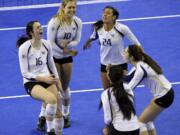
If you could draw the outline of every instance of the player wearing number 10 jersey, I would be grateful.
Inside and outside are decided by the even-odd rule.
[[[52,46],[53,50],[53,55],[57,70],[59,75],[64,93],[64,95],[62,99],[62,111],[64,119],[64,128],[66,128],[70,127],[70,116],[69,118],[70,112],[70,90],[69,86],[72,74],[73,62],[73,56],[76,56],[78,52],[75,48],[79,43],[81,38],[82,24],[82,22],[80,18],[79,18],[75,15],[77,7],[77,1],[75,0],[62,0],[62,3],[56,15],[49,21],[47,29],[47,38],[50,42]]]

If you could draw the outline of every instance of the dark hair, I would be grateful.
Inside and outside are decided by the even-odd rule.
[[[26,33],[29,38],[32,39],[31,31],[32,33],[33,31],[33,27],[34,23],[39,22],[36,20],[32,21],[30,21],[26,26]]]
[[[149,56],[145,53],[144,52],[140,46],[136,45],[129,45],[128,50],[129,56],[132,56],[135,62],[136,61],[143,61],[149,65],[157,74],[162,74],[162,70],[160,66]]]
[[[16,43],[16,47],[19,48],[22,44],[28,40],[29,40],[29,36],[28,38],[27,35],[23,35],[19,37]]]
[[[103,21],[101,20],[99,20],[93,24],[93,27],[96,31],[103,27]]]
[[[113,15],[117,17],[115,18],[118,19],[119,15],[119,13],[117,9],[111,6],[107,6],[103,9],[105,10],[106,9],[111,9],[113,11]]]
[[[103,27],[103,21],[101,20],[99,20],[93,24],[93,26],[96,31],[101,28]],[[104,11],[106,9],[111,9],[113,11],[113,15],[115,15],[117,20],[118,16],[119,18],[119,14],[118,10],[111,6],[107,6],[102,10]]]
[[[39,22],[36,20],[32,21],[31,21],[27,23],[26,28],[26,35],[23,35],[19,37],[16,43],[16,47],[18,48],[25,42],[30,39],[32,39],[31,31],[32,33],[33,31],[33,26],[35,22]]]
[[[133,96],[126,92],[126,90],[124,88],[122,79],[123,75],[123,69],[118,66],[111,66],[109,70],[109,77],[111,81],[113,89],[112,90],[118,104],[121,111],[122,111],[124,119],[126,119],[130,120],[131,118],[132,113],[135,114],[136,114],[136,113],[133,102],[130,98],[130,97],[133,98]]]

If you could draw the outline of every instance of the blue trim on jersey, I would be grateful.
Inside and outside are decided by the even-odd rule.
[[[74,20],[75,24],[77,28],[78,31],[78,24],[75,20],[74,18]]]
[[[27,58],[28,66],[28,70],[30,70],[29,62],[28,57],[31,47],[31,45],[30,45],[27,52]],[[30,43],[31,43],[31,42],[30,41]]]
[[[48,57],[49,53],[48,49],[42,41],[42,43],[47,52],[47,58],[46,56],[47,62],[47,64],[46,62],[49,72],[52,74],[53,73],[50,69],[48,62]]]
[[[76,29],[76,34],[77,36],[78,29],[78,27],[79,29],[78,24],[75,19],[73,20],[76,26],[77,30]],[[74,36],[73,41],[75,38]]]
[[[55,42],[57,46],[61,49],[63,49],[63,47],[60,47],[58,44],[56,36],[55,38]],[[56,30],[56,34],[57,36],[57,32],[60,27],[60,23]]]
[[[96,34],[95,37],[96,38],[91,38],[92,40],[93,41],[98,39],[99,37],[98,32],[95,30],[96,33],[94,34]]]
[[[123,81],[126,82],[130,82],[134,75],[136,70],[135,70],[129,75],[124,75],[123,77]]]
[[[143,80],[143,79],[147,77],[147,73],[145,69],[140,65],[140,66],[144,72],[144,74],[140,81],[138,82],[140,83],[136,83],[138,84],[134,87],[137,87]]]
[[[115,27],[114,28],[123,38],[124,36],[125,35],[121,32]]]
[[[129,75],[123,77],[123,81],[126,82],[130,82],[134,76],[134,75],[136,71],[137,70],[134,71]],[[142,69],[144,73],[143,77],[141,79],[134,88],[138,86],[143,80],[143,79],[147,77],[147,73],[145,69],[140,65],[140,66]]]
[[[26,79],[30,81],[34,81],[32,82],[36,81],[35,78],[29,78],[31,79],[24,77]]]
[[[42,44],[45,48],[47,51],[48,53],[48,49],[42,41]]]

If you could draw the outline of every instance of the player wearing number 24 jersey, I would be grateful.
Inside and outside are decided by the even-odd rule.
[[[114,65],[118,65],[123,68],[124,74],[128,73],[127,72],[127,63],[123,56],[124,46],[124,37],[127,37],[131,42],[132,43],[139,45],[141,45],[135,36],[127,26],[116,21],[119,16],[119,12],[115,8],[110,6],[106,6],[103,11],[102,20],[98,21],[92,25],[94,30],[92,34],[83,47],[83,49],[86,49],[90,47],[91,45],[90,43],[94,40],[99,39],[100,45],[100,55],[101,73],[101,77],[104,90],[110,87],[110,83],[107,77],[106,72],[107,72],[106,67],[109,64]]]
[[[116,22],[114,26],[110,31],[106,31],[103,27],[96,31],[95,29],[94,31],[90,38],[94,40],[98,38],[101,46],[100,47],[100,60],[101,64],[106,65],[111,64],[116,65],[126,63],[126,62],[123,56],[124,46],[124,42],[123,40],[125,36],[127,36],[129,40],[133,43],[140,44],[136,37],[134,35],[131,31],[126,25]]]

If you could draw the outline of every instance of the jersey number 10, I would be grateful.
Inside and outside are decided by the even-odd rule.
[[[71,37],[71,33],[65,33],[64,38],[65,39],[70,39]]]

